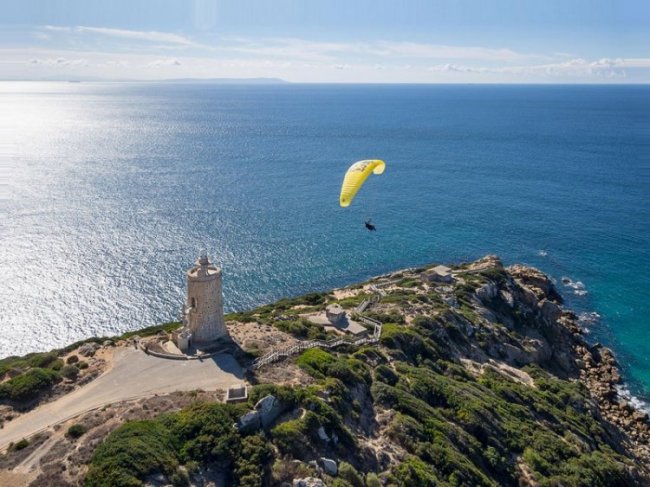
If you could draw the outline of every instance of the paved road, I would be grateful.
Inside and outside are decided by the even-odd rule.
[[[120,348],[115,351],[113,367],[99,378],[53,402],[45,404],[28,413],[23,415],[8,423],[0,431],[0,450],[11,442],[15,442],[42,429],[77,415],[87,410],[138,396],[143,396],[176,391],[197,389],[212,390],[238,384],[243,381],[243,372],[234,358],[230,355],[225,354],[201,361],[197,360],[181,361],[156,358],[134,349]]]

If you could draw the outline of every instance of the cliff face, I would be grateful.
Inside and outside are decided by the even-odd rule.
[[[166,485],[334,485],[339,486],[520,485],[609,486],[645,485],[650,482],[650,427],[646,414],[631,407],[615,393],[620,377],[612,352],[599,345],[591,346],[584,341],[574,314],[562,307],[562,300],[549,278],[538,270],[517,265],[505,269],[495,256],[453,268],[451,282],[441,282],[426,269],[405,270],[345,289],[288,300],[231,316],[230,329],[259,330],[254,339],[237,338],[242,348],[264,353],[264,332],[270,325],[299,339],[328,337],[305,317],[336,301],[354,317],[356,305],[374,295],[380,299],[362,313],[383,323],[379,343],[360,347],[343,345],[334,350],[310,349],[288,360],[250,372],[248,379],[253,386],[248,403],[237,405],[202,403],[157,418],[124,424],[97,445],[98,435],[88,434],[95,443],[86,444],[83,436],[67,448],[84,450],[89,467],[36,480],[32,485],[78,485],[85,476],[86,485]],[[274,414],[260,426],[248,430],[232,428],[260,399],[273,404]]]

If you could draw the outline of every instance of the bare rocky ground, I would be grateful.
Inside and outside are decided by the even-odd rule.
[[[288,361],[273,367],[265,367],[261,370],[257,372],[249,378],[249,382],[253,385],[258,384],[266,384],[270,383],[275,384],[293,386],[305,386],[314,383],[313,378],[307,374],[301,369],[293,363]]]
[[[253,322],[241,323],[234,321],[227,322],[227,327],[231,338],[242,350],[254,356],[261,355],[270,351],[274,348],[282,348],[293,345],[299,341],[296,338],[269,325]]]

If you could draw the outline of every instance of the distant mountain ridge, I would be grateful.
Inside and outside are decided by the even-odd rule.
[[[278,78],[270,78],[261,77],[257,78],[176,78],[161,80],[165,82],[201,83],[230,84],[288,84],[291,82]]]

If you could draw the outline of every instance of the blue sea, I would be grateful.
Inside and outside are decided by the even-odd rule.
[[[177,318],[184,294],[184,272],[204,248],[224,270],[226,309],[241,310],[285,296],[344,285],[389,271],[434,262],[458,262],[496,253],[508,264],[523,262],[551,274],[570,307],[581,313],[591,339],[614,347],[632,393],[647,400],[650,389],[650,86],[347,85],[163,83],[20,83],[0,82],[0,154],[2,177],[0,244],[0,356],[50,349],[92,335],[110,335]],[[382,158],[388,163],[384,175],[370,177],[350,208],[340,209],[337,196],[344,172],[353,161],[367,158]],[[362,222],[371,217],[378,232],[366,232]]]

